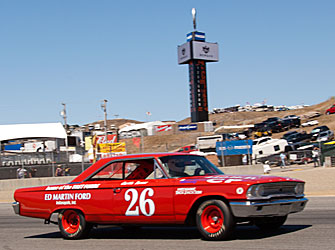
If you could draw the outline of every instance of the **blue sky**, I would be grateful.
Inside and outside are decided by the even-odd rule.
[[[181,120],[190,116],[188,77],[188,65],[177,65],[177,46],[186,42],[186,34],[193,30],[191,10],[194,6],[197,10],[197,29],[206,33],[206,41],[219,43],[219,63],[207,63],[207,77],[209,109],[249,103],[261,102],[266,99],[268,104],[278,105],[315,104],[326,100],[335,94],[335,1],[283,0],[192,1],[174,0],[167,1],[57,0],[0,0],[0,81],[1,85],[0,124],[55,122],[62,121],[60,113],[65,102],[67,106],[68,123],[81,125],[103,119],[104,115],[100,105],[103,99],[108,99],[107,110],[109,119],[117,117],[139,120]],[[148,110],[152,113],[150,119],[145,115]]]

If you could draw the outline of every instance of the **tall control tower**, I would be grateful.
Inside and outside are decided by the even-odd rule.
[[[195,8],[192,9],[193,23],[194,31],[187,34],[187,42],[179,46],[178,47],[178,64],[189,64],[189,80],[190,92],[191,114],[191,122],[197,122],[208,121],[208,104],[207,91],[206,68],[206,62],[218,62],[218,44],[205,42],[205,33],[196,31],[196,12]]]

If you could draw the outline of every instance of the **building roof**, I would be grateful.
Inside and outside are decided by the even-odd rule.
[[[135,130],[148,129],[154,126],[165,125],[166,125],[166,123],[159,121],[153,121],[151,122],[142,123],[138,124],[134,124],[124,127],[118,131],[120,132],[124,132],[131,131]]]
[[[0,141],[5,141],[19,139],[43,138],[66,138],[67,136],[65,129],[61,123],[41,123],[37,124],[24,124],[4,125],[0,125]]]

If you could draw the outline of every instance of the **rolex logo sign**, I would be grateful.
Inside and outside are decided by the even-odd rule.
[[[202,42],[192,41],[193,49],[193,59],[198,59],[206,61],[218,61],[218,44],[216,43],[212,43]]]
[[[203,52],[207,54],[209,52],[210,48],[206,46],[205,46],[203,47],[202,48]]]
[[[184,64],[188,63],[189,60],[191,60],[191,51],[190,42],[187,42],[180,46],[178,46],[178,63],[180,64]]]

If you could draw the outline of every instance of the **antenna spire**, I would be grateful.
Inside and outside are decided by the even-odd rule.
[[[195,31],[196,29],[196,9],[194,8],[192,8],[192,12],[193,22],[193,27]]]

